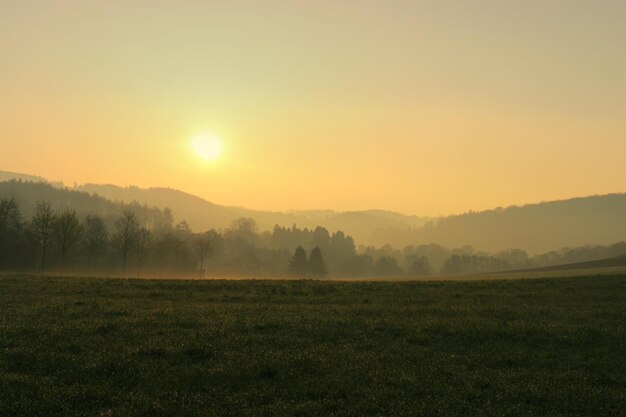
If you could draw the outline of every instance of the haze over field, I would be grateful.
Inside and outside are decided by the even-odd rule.
[[[47,259],[65,270],[116,273],[127,268],[138,274],[213,276],[293,276],[307,276],[313,259],[319,264],[317,276],[344,277],[419,277],[435,274],[454,275],[538,268],[542,271],[561,270],[571,264],[583,269],[626,267],[626,243],[623,238],[626,227],[626,194],[595,196],[475,212],[426,220],[395,213],[371,210],[364,212],[311,211],[290,213],[258,211],[219,205],[177,190],[160,188],[148,189],[91,184],[71,187],[48,183],[37,177],[0,171],[0,268],[29,269]],[[301,270],[292,269],[298,263],[309,266]]]
[[[325,210],[279,212],[262,211],[220,205],[178,190],[163,188],[120,187],[113,185],[85,184],[69,187],[73,191],[79,191],[127,204],[136,203],[162,209],[171,209],[175,221],[186,221],[194,231],[229,228],[234,220],[245,217],[254,219],[261,231],[270,231],[276,226],[295,226],[312,229],[320,225],[332,231],[341,230],[354,237],[358,245],[391,246],[397,247],[433,243],[454,247],[469,245],[481,250],[499,251],[511,248],[522,248],[534,254],[564,247],[573,247],[589,244],[609,244],[623,240],[626,230],[626,193],[583,197],[504,208],[500,207],[480,212],[470,212],[434,218],[422,218],[394,212],[375,210],[348,212]],[[14,197],[21,203],[27,216],[39,196],[26,184],[1,183],[15,179],[26,181],[48,183],[44,178],[23,174],[0,171],[0,198]],[[60,207],[76,205],[68,193],[58,193],[52,198]],[[64,188],[62,184],[50,183],[60,189]]]
[[[288,260],[317,249],[330,266],[327,272],[376,270],[375,265],[393,275],[442,271],[460,255],[468,270],[498,270],[591,261],[620,254],[626,234],[626,119],[626,3],[612,0],[584,1],[502,2],[488,0],[445,2],[365,1],[292,3],[276,0],[190,2],[142,1],[91,3],[66,0],[58,2],[4,2],[0,7],[0,47],[3,65],[0,75],[0,178],[1,228],[11,224],[22,241],[22,267],[40,262],[47,250],[32,234],[43,213],[56,222],[65,214],[78,224],[96,216],[110,234],[119,233],[124,219],[155,240],[139,251],[136,241],[111,266],[130,258],[140,270],[145,250],[157,259],[157,247],[178,244],[187,252],[184,270],[204,270],[190,249],[209,232],[232,245],[214,271],[285,272]],[[57,242],[58,263],[65,262],[65,244]],[[115,241],[107,234],[108,256],[114,257]],[[75,245],[77,262],[86,255]],[[235,244],[241,231],[245,245]],[[18,178],[26,182],[1,182]]]

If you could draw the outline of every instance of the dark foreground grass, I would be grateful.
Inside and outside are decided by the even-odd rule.
[[[163,281],[66,278],[62,279],[9,275],[0,276],[0,416],[411,416],[457,416],[468,415],[527,416],[626,415],[626,280],[625,276],[512,281],[425,283],[274,281]]]

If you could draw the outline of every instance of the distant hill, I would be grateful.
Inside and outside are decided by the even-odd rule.
[[[161,208],[170,208],[173,212],[174,217],[177,222],[184,220],[188,222],[193,229],[200,230],[212,227],[219,228],[228,226],[235,218],[248,216],[248,212],[244,209],[223,206],[212,203],[194,195],[174,189],[166,188],[152,188],[144,189],[133,186],[127,187],[121,187],[108,184],[104,185],[98,184],[85,184],[77,187],[78,190],[101,196],[110,200],[128,203],[135,202]]]
[[[127,204],[132,202],[161,209],[170,208],[176,221],[186,220],[194,230],[219,229],[228,227],[233,220],[240,217],[250,217],[256,220],[261,230],[271,230],[274,225],[289,226],[296,224],[300,228],[322,226],[332,231],[341,230],[352,236],[359,245],[381,246],[388,244],[398,248],[406,246],[435,243],[452,248],[470,245],[480,251],[496,252],[510,248],[521,248],[533,255],[564,247],[575,247],[587,244],[602,245],[626,240],[626,193],[585,197],[502,208],[432,219],[379,210],[338,212],[331,210],[318,210],[277,212],[252,210],[244,208],[219,205],[183,191],[166,188],[155,188],[121,187],[113,185],[86,184],[72,189]],[[0,179],[15,178],[30,181],[46,181],[40,177],[0,172]]]
[[[46,182],[33,182],[13,179],[9,181],[0,182],[0,199],[12,198],[17,201],[23,220],[31,219],[36,203],[40,200],[50,202],[54,210],[59,211],[66,209],[73,209],[81,218],[87,215],[98,215],[103,218],[110,230],[117,219],[125,208],[131,208],[136,214],[140,222],[144,225],[157,228],[168,223],[169,219],[159,208],[136,204],[125,204],[108,200],[102,197],[84,192],[61,187],[56,187]]]
[[[161,209],[170,208],[177,222],[184,220],[195,230],[219,229],[228,227],[236,219],[242,217],[250,217],[256,220],[261,230],[271,230],[275,225],[288,226],[296,225],[301,228],[322,226],[332,231],[341,230],[352,236],[361,244],[373,244],[371,238],[378,229],[408,230],[418,227],[426,223],[427,219],[388,211],[376,210],[345,212],[337,212],[333,210],[315,210],[280,212],[260,211],[238,207],[219,205],[196,196],[176,189],[158,187],[145,189],[134,186],[124,187],[108,184],[84,184],[71,189],[97,195],[109,200],[126,204],[135,202],[141,205],[153,206]],[[0,182],[15,179],[34,182],[47,182],[56,187],[63,187],[62,183],[50,183],[45,178],[10,172],[0,171]]]
[[[584,244],[605,244],[626,240],[626,194],[621,193],[531,204],[458,215],[441,218],[418,229],[402,231],[378,230],[372,240],[378,243],[389,243],[396,246],[435,243],[450,247],[460,247],[468,244],[478,249],[494,252],[508,248],[521,248],[532,253],[540,253],[557,248],[577,246]]]
[[[18,180],[34,182],[49,182],[42,177],[35,176],[26,174],[16,173],[5,171],[0,171],[0,182],[8,181],[13,179]]]
[[[379,229],[396,229],[409,230],[425,224],[426,219],[415,216],[408,216],[398,213],[377,210],[346,212],[338,212],[331,210],[318,210],[279,212],[250,210],[245,208],[219,205],[182,191],[168,188],[157,188],[121,187],[113,185],[85,184],[76,189],[102,196],[109,199],[128,203],[135,201],[141,204],[163,208],[168,207],[173,211],[176,221],[186,220],[194,230],[228,227],[234,219],[241,217],[250,217],[256,220],[261,230],[270,230],[276,225],[306,227],[311,228],[322,226],[330,230],[342,230],[356,239],[358,243],[371,244],[371,236]]]

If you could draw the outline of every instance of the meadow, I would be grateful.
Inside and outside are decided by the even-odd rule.
[[[434,282],[357,282],[242,280],[237,281],[145,280],[91,278],[61,278],[0,274],[0,416],[507,416],[626,416],[626,275],[538,279]]]

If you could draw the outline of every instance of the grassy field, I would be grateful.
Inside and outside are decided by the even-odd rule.
[[[394,282],[238,281],[163,281],[81,278],[46,278],[12,275],[0,275],[0,416],[450,416],[473,415],[496,416],[626,416],[626,276],[467,282]]]

